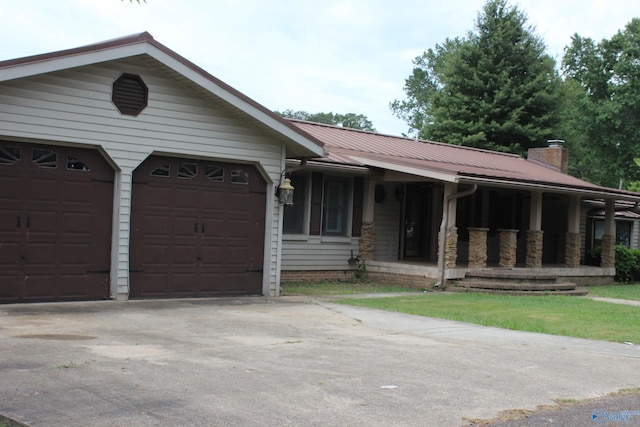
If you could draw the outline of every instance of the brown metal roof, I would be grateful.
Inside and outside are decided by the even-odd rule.
[[[640,194],[602,187],[563,173],[554,168],[515,155],[448,144],[393,136],[309,122],[291,120],[295,125],[324,142],[326,152],[335,162],[338,153],[347,164],[349,159],[353,159],[353,164],[369,164],[373,166],[386,165],[393,170],[422,171],[428,176],[428,172],[451,177],[451,181],[516,186],[545,189],[570,190],[601,197],[611,197],[636,200],[640,200]]]

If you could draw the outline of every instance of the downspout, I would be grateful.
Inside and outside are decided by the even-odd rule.
[[[445,279],[445,271],[444,260],[446,247],[446,231],[448,227],[449,219],[450,202],[455,199],[465,197],[474,194],[477,190],[477,184],[473,184],[470,189],[449,195],[445,198],[443,205],[443,211],[442,220],[440,228],[440,236],[438,260],[438,278],[434,287],[438,288],[444,285]]]

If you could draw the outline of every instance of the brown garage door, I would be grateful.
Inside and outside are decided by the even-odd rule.
[[[151,156],[134,171],[131,229],[131,298],[197,297],[222,295],[262,294],[262,271],[264,250],[266,183],[254,166],[207,161]]]
[[[52,146],[41,146],[0,140],[0,302],[60,301],[105,299],[109,297],[109,281],[113,188],[113,170],[97,150]]]

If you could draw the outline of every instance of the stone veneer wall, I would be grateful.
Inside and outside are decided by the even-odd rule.
[[[458,235],[456,226],[446,230],[446,237],[444,263],[446,269],[451,268],[455,268],[457,262],[458,240]]]
[[[369,260],[373,260],[375,256],[375,227],[373,223],[366,223],[361,226],[361,235],[359,243],[359,259],[365,261]]]
[[[527,268],[538,268],[542,266],[543,244],[543,231],[535,230],[529,230],[527,233],[527,242],[526,265]]]
[[[611,268],[615,267],[615,236],[606,234],[602,236],[602,239],[601,268]]]
[[[517,258],[517,236],[518,230],[514,229],[499,229],[500,237],[500,254],[499,267],[504,268],[511,268],[515,267]]]
[[[469,234],[469,262],[468,264],[469,268],[485,268],[487,264],[487,237],[489,229],[487,228],[468,228]]]
[[[581,240],[581,235],[578,233],[566,233],[566,241],[565,262],[566,266],[570,268],[576,268],[580,266]]]

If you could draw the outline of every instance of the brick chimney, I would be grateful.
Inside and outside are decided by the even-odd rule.
[[[528,151],[527,159],[531,161],[538,162],[551,167],[563,173],[568,174],[568,151],[564,146],[564,140],[547,140],[548,147],[536,148],[530,148]]]

